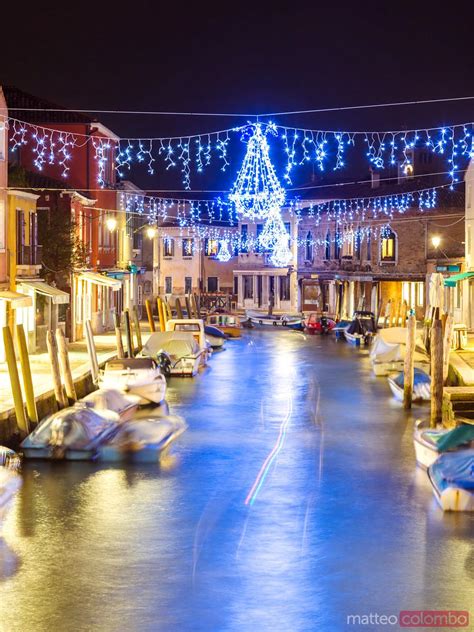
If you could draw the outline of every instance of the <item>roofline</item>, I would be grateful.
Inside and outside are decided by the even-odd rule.
[[[10,189],[9,191],[8,189],[8,195],[10,195],[26,199],[37,200],[39,199],[40,195],[33,194],[26,191],[22,191],[14,189]]]
[[[119,136],[118,136],[108,128],[106,126],[99,122],[93,122],[91,125],[92,128],[96,128],[98,132],[102,134],[108,138],[117,142],[121,140]],[[93,131],[92,134],[93,136]]]

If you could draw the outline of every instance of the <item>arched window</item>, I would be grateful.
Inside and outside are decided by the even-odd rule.
[[[326,236],[325,245],[325,260],[330,260],[331,258],[331,233],[328,229]]]
[[[308,261],[312,262],[313,260],[313,237],[311,232],[309,231],[307,234],[306,238],[305,251],[305,260]]]
[[[396,257],[397,239],[396,235],[391,229],[382,234],[381,245],[381,262],[396,262]]]
[[[341,235],[340,228],[336,227],[334,242],[334,259],[338,260],[340,259],[341,251]]]

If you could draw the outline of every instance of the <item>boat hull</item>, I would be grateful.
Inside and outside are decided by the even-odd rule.
[[[474,449],[458,451],[441,455],[428,469],[428,476],[433,488],[433,492],[438,503],[443,511],[456,511],[470,512],[474,511]]]

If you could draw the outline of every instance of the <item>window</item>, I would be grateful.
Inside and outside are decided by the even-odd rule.
[[[334,259],[339,260],[341,255],[341,235],[339,227],[337,227],[335,233],[334,257]]]
[[[306,237],[305,254],[305,260],[308,261],[312,262],[313,260],[313,237],[311,232],[308,232]]]
[[[368,232],[367,237],[367,242],[366,240],[367,245],[367,249],[366,258],[367,261],[371,261],[371,234],[372,233]]]
[[[396,234],[392,231],[387,231],[382,238],[381,245],[381,262],[395,262],[396,258]]]
[[[233,291],[236,296],[238,293],[238,276],[234,276],[233,283]]]
[[[191,257],[193,256],[194,246],[193,241],[195,241],[191,238],[185,238],[183,239],[182,240],[182,256],[183,258],[187,257]]]
[[[218,253],[219,247],[218,240],[214,239],[206,239],[205,244],[205,252],[208,257],[215,257]]]
[[[281,276],[279,277],[280,285],[280,300],[283,301],[289,301],[290,299],[290,281],[288,276]]]
[[[168,276],[166,277],[165,278],[165,294],[172,294],[172,277]]]
[[[192,292],[192,277],[185,277],[185,286],[184,291],[186,295],[191,294]]]
[[[331,257],[331,234],[329,230],[328,230],[326,235],[325,248],[325,259],[330,261]]]
[[[253,297],[253,276],[249,275],[243,275],[243,285],[244,299],[252,299]]]
[[[210,293],[214,293],[218,292],[218,277],[208,277],[207,282],[207,286],[209,294]]]
[[[242,224],[241,227],[241,241],[240,252],[244,253],[248,252],[248,225],[246,224]]]
[[[174,255],[174,239],[169,238],[165,238],[163,241],[163,256],[166,257],[173,257]]]
[[[260,246],[259,239],[261,234],[263,230],[264,225],[260,223],[256,225],[256,242],[255,251],[260,252],[264,249]]]
[[[346,227],[343,231],[342,244],[342,258],[348,259],[352,259],[354,252],[354,233],[352,228],[348,229]]]

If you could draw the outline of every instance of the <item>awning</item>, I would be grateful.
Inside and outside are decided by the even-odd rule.
[[[53,304],[65,304],[69,303],[69,294],[65,292],[42,281],[22,281],[19,285],[29,288],[38,293],[46,296],[51,299]]]
[[[9,290],[0,290],[0,300],[3,300],[7,302],[10,302],[13,309],[32,306],[32,299],[30,296],[13,291]]]
[[[472,277],[474,276],[474,271],[466,272],[455,275],[453,275],[444,279],[444,285],[448,287],[455,287],[458,282]]]
[[[83,272],[79,274],[78,278],[98,285],[102,285],[110,288],[114,291],[119,291],[121,288],[121,281],[117,279],[100,274],[92,272]]]

